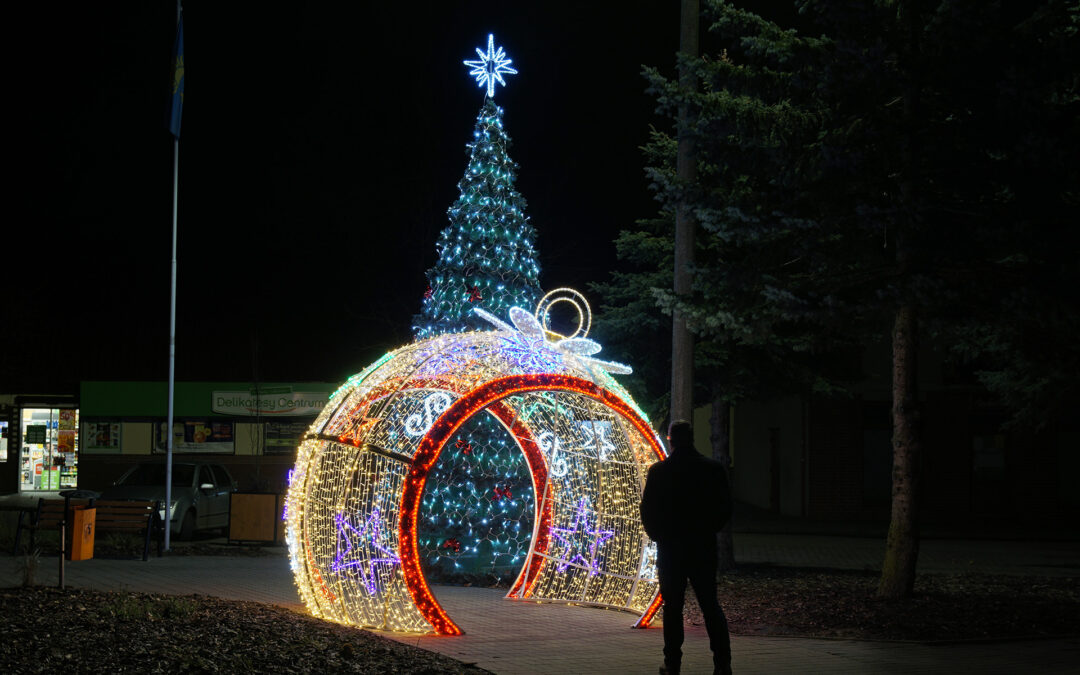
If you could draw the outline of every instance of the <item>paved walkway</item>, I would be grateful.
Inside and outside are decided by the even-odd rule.
[[[389,637],[472,663],[499,674],[532,673],[655,673],[661,658],[661,630],[632,630],[632,614],[588,608],[504,600],[502,591],[478,588],[434,587],[439,602],[467,633],[460,637],[418,636],[384,633]],[[984,673],[1080,673],[1080,638],[1034,641],[943,645],[733,636],[733,663],[738,673],[952,673],[960,671]],[[66,583],[77,587],[184,594],[195,593],[278,604],[302,610],[284,554],[265,557],[171,556],[143,561],[96,559],[66,565]],[[920,564],[922,572],[964,569],[991,572],[1080,576],[1080,542],[993,542],[932,540],[923,542]],[[882,542],[868,539],[806,535],[736,534],[739,561],[779,564],[862,569],[880,565]],[[707,640],[702,627],[688,627],[683,670],[688,673],[712,672]],[[20,559],[0,554],[0,587],[19,584]],[[38,583],[57,584],[57,559],[52,557],[40,561]]]

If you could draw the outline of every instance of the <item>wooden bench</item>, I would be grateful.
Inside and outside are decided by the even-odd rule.
[[[161,503],[157,501],[125,501],[97,500],[92,504],[96,509],[96,527],[98,532],[107,532],[112,531],[136,534],[142,533],[144,537],[143,560],[148,561],[151,538],[156,539],[158,557],[162,556],[164,529],[160,513]]]
[[[157,540],[158,557],[162,556],[164,530],[159,512],[161,502],[153,501],[120,501],[85,499],[70,499],[69,506],[85,506],[95,508],[95,528],[97,533],[112,531],[133,534],[143,534],[144,540],[142,560],[147,561],[149,557],[150,543],[152,537]],[[32,551],[34,546],[36,530],[58,528],[64,516],[65,500],[41,498],[36,512],[20,513],[15,539],[14,553],[17,553],[22,530],[25,528],[30,530],[30,546]]]

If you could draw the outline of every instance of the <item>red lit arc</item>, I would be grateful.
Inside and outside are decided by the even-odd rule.
[[[509,396],[532,391],[566,391],[580,394],[599,401],[625,418],[647,441],[658,459],[663,459],[663,452],[650,427],[634,410],[615,394],[587,380],[571,376],[554,374],[534,374],[509,376],[489,381],[465,394],[445,410],[434,423],[418,446],[402,494],[399,512],[399,555],[406,585],[417,608],[438,634],[459,636],[463,631],[448,616],[434,597],[421,570],[417,538],[417,524],[424,486],[428,474],[446,444],[466,421],[490,405],[494,414],[509,426],[520,444],[532,471],[535,493],[538,500],[547,486],[547,465],[529,431],[518,421],[508,422],[507,417],[513,414],[506,405],[491,405]],[[548,508],[540,517],[537,539],[531,551],[534,556],[545,553],[548,545],[551,516]],[[515,584],[515,590],[524,583],[530,587],[541,567],[539,558],[524,568],[531,571],[526,580],[524,571]],[[646,612],[634,625],[643,628],[648,626],[659,607],[660,597],[658,592]]]
[[[492,404],[488,408],[508,427],[524,454],[532,477],[534,494],[543,506],[539,515],[535,541],[529,550],[546,553],[550,544],[550,531],[553,509],[553,501],[540,499],[547,491],[549,475],[547,463],[530,429],[523,424],[510,407],[499,401]],[[540,565],[524,565],[515,585],[515,591],[526,580],[530,586],[540,572]]]
[[[662,604],[662,596],[658,591],[654,597],[649,606],[646,610],[634,625],[634,628],[639,628],[644,629],[649,627],[657,614]]]

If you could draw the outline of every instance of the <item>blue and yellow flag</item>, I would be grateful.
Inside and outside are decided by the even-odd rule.
[[[178,23],[176,40],[174,46],[173,76],[169,122],[169,130],[176,138],[180,136],[181,117],[184,94],[184,58],[183,35],[183,22],[182,15]]]

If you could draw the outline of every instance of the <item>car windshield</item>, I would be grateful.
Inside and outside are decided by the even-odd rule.
[[[129,474],[120,481],[119,485],[134,486],[165,485],[165,464],[143,464],[138,466]],[[172,485],[178,487],[187,487],[192,485],[193,481],[194,465],[186,464],[175,464],[172,469]]]

